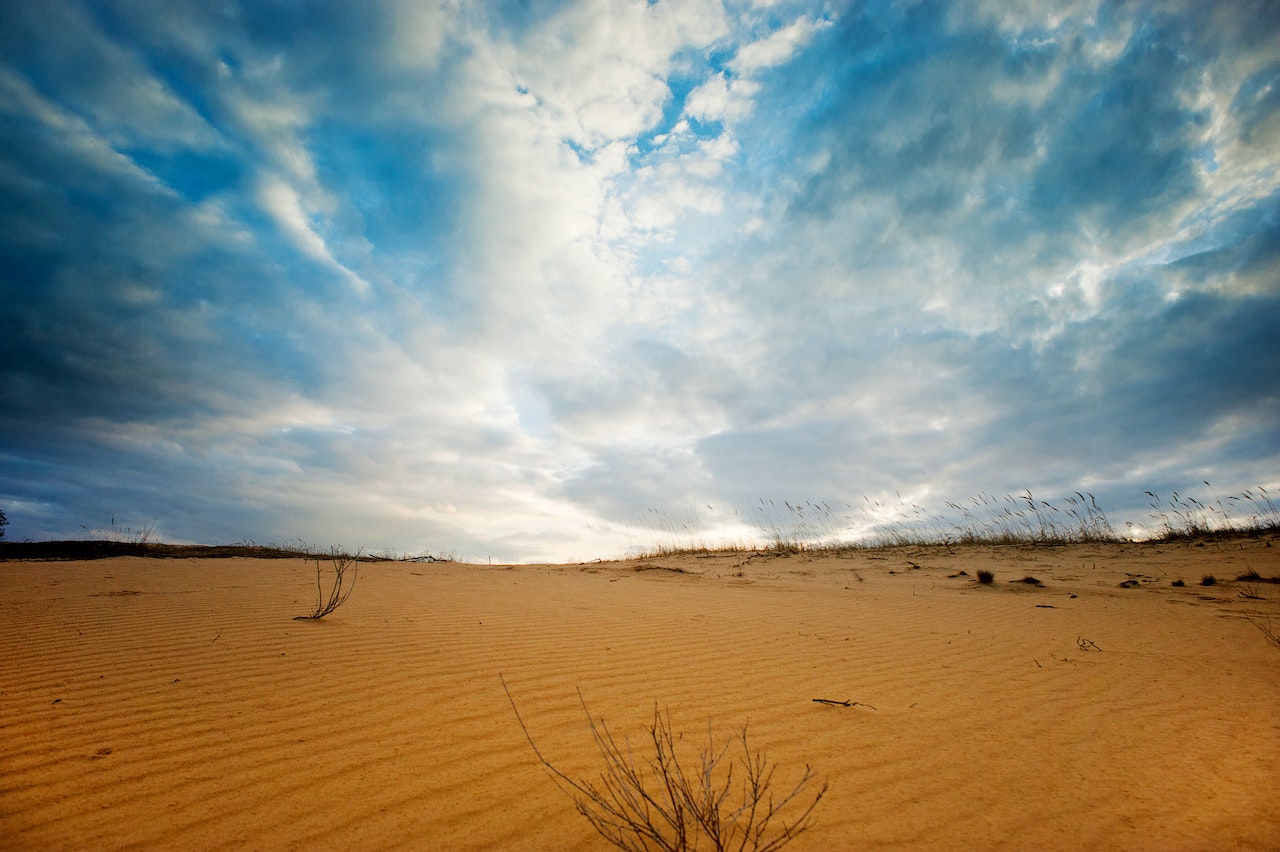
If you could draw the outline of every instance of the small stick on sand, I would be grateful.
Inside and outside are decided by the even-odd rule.
[[[852,707],[859,706],[866,707],[873,710],[877,710],[874,706],[864,703],[847,700],[843,701],[821,698],[814,698],[812,702],[833,706]]]

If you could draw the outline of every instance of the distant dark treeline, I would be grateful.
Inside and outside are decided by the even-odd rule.
[[[304,558],[315,556],[301,550],[255,545],[183,545],[146,542],[124,542],[81,540],[74,541],[14,542],[0,541],[0,561],[63,560],[90,560],[126,556],[160,558]]]

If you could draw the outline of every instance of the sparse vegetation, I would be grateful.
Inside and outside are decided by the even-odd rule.
[[[1125,522],[1119,533],[1094,494],[1080,490],[1053,502],[1038,498],[1030,491],[999,497],[983,492],[962,502],[946,501],[943,513],[931,512],[912,502],[885,503],[864,497],[859,504],[759,499],[745,512],[719,510],[709,505],[688,507],[675,523],[652,507],[637,519],[636,527],[656,537],[659,542],[633,551],[632,555],[657,556],[694,552],[761,550],[771,553],[793,553],[904,546],[988,544],[993,545],[1056,545],[1154,538],[1168,540],[1202,537],[1222,532],[1280,532],[1280,509],[1262,486],[1222,500],[1207,482],[1203,483],[1211,496],[1203,500],[1176,491],[1168,501],[1151,491],[1144,492],[1151,510],[1148,523]],[[706,538],[715,530],[730,531],[730,535],[712,544]]]
[[[604,767],[597,780],[571,778],[544,756],[534,741],[503,678],[502,684],[519,724],[536,757],[592,827],[614,847],[625,850],[756,850],[762,852],[781,849],[812,826],[814,812],[828,788],[825,780],[815,794],[809,788],[816,778],[813,768],[806,766],[803,775],[786,794],[775,800],[772,785],[776,768],[762,752],[750,749],[745,726],[737,738],[717,744],[710,730],[695,771],[686,768],[677,752],[678,735],[673,732],[669,713],[660,713],[656,707],[646,738],[653,754],[638,760],[627,737],[619,742],[603,720],[592,716],[579,690],[579,700]],[[742,752],[737,762],[727,757],[734,742],[740,743]],[[741,773],[735,781],[734,767]]]
[[[5,528],[9,523],[9,522],[3,510],[0,510],[0,540],[4,537],[5,532]]]
[[[133,544],[144,545],[150,544],[155,537],[155,521],[148,522],[136,529],[127,526],[121,531],[116,531],[114,527],[115,522],[112,518],[113,536],[119,536],[115,540]]]
[[[309,615],[295,616],[295,620],[318,620],[330,614],[347,601],[355,587],[358,576],[357,564],[360,556],[359,550],[354,556],[343,554],[336,548],[331,548],[330,559],[333,576],[327,595],[323,590],[321,558],[315,556],[316,576],[316,603]]]
[[[1205,586],[1214,586],[1217,582],[1216,578],[1212,575],[1204,575],[1201,580],[1200,585]]]
[[[123,524],[117,525],[114,514],[110,520],[110,527],[106,529],[97,529],[91,530],[85,525],[81,523],[80,528],[90,533],[94,540],[132,546],[145,550],[155,537],[155,523],[151,522],[144,524],[136,529]]]
[[[1166,539],[1193,538],[1223,531],[1272,530],[1280,528],[1280,511],[1265,488],[1247,489],[1239,495],[1220,499],[1208,481],[1202,483],[1208,489],[1210,496],[1207,502],[1175,492],[1164,503],[1158,495],[1150,491],[1143,492],[1151,499],[1152,517],[1158,524],[1159,537]]]
[[[1258,600],[1262,600],[1266,599],[1260,593],[1260,589],[1256,584],[1246,583],[1238,593],[1239,597],[1247,599]]]
[[[989,570],[981,569],[977,571],[977,579],[980,584],[989,585],[993,583],[994,579],[994,573]]]
[[[1280,584],[1280,576],[1266,577],[1261,576],[1255,570],[1251,570],[1236,577],[1236,581],[1240,582]]]
[[[1268,643],[1275,647],[1280,648],[1280,635],[1272,626],[1270,616],[1265,617],[1265,623],[1261,620],[1255,620],[1251,617],[1249,621],[1262,632]]]

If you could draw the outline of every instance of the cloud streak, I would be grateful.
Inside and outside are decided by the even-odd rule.
[[[932,510],[977,493],[1093,491],[1116,518],[1148,520],[1145,494],[1211,482],[1221,492],[1280,487],[1280,279],[1280,158],[1273,143],[1280,120],[1280,26],[1269,6],[1081,3],[851,4],[832,2],[723,3],[321,4],[303,11],[265,4],[56,3],[14,8],[0,55],[0,246],[7,270],[0,282],[0,496],[15,538],[68,537],[122,518],[178,541],[288,540],[522,560],[594,558],[649,544],[656,518],[678,519],[703,539],[760,533],[759,500],[919,502]]]

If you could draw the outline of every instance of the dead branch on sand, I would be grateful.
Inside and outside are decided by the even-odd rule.
[[[852,707],[862,706],[869,709],[876,710],[874,706],[867,704],[850,700],[843,701],[823,698],[814,698],[813,702],[831,706]]]

